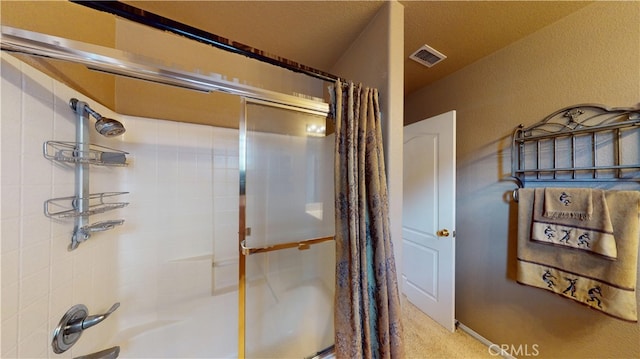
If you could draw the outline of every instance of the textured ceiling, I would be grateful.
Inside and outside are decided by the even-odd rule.
[[[124,1],[129,4],[187,24],[243,44],[328,72],[377,12],[385,3],[381,1]],[[405,95],[468,65],[533,32],[589,4],[585,1],[399,1],[405,6]],[[447,59],[430,69],[408,59],[409,55],[423,44],[427,44],[446,55]]]

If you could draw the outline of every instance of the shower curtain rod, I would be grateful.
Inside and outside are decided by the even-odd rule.
[[[166,31],[203,43],[210,45],[223,50],[235,53],[296,72],[329,82],[334,82],[340,79],[338,76],[274,55],[241,43],[236,42],[214,34],[133,6],[117,1],[88,1],[70,0],[71,2],[97,10],[110,13],[128,20],[154,28]]]

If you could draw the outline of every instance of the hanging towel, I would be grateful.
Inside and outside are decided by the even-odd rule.
[[[593,210],[592,195],[592,188],[544,188],[544,216],[553,219],[572,219],[587,220],[591,219]]]
[[[639,227],[638,223],[640,192],[632,191],[605,191],[605,200],[610,213],[610,217],[617,246],[618,258],[614,261],[583,251],[578,251],[567,248],[554,246],[530,240],[532,232],[532,222],[534,207],[534,189],[519,189],[518,218],[517,279],[519,283],[550,291],[583,304],[614,317],[637,323],[636,289]]]
[[[570,192],[572,198],[574,193],[589,193],[589,203],[592,208],[592,214],[589,220],[580,219],[576,217],[558,217],[550,218],[543,214],[547,209],[547,204],[558,199],[558,191],[554,191],[548,188],[537,188],[534,194],[534,201],[533,222],[531,240],[543,243],[571,248],[585,251],[600,255],[613,260],[617,259],[617,249],[608,208],[605,198],[604,190],[595,189],[587,191],[583,189]],[[551,201],[548,199],[551,194]],[[568,192],[560,191],[565,194]]]

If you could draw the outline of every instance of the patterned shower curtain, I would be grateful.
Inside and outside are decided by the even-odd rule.
[[[403,358],[401,312],[395,263],[390,235],[387,190],[377,89],[362,88],[362,85],[344,84],[338,80],[333,88],[332,99],[334,109],[336,141],[335,153],[336,255],[335,340],[336,358]]]

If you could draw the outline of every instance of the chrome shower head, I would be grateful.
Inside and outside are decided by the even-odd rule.
[[[84,110],[93,116],[97,121],[95,125],[96,131],[102,135],[106,137],[112,137],[117,136],[123,134],[126,130],[122,123],[114,119],[104,117],[92,109],[85,103],[84,106]],[[73,97],[70,101],[70,105],[73,110],[77,112],[77,105],[79,101]]]
[[[96,122],[95,126],[96,130],[101,134],[106,137],[111,137],[118,136],[124,133],[126,130],[123,125],[123,124],[116,120],[109,118],[102,117]]]

